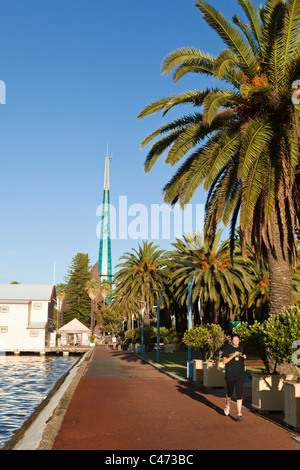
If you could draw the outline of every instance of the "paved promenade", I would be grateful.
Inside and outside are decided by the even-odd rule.
[[[289,432],[256,414],[247,408],[243,409],[244,421],[240,423],[235,421],[236,415],[235,403],[232,404],[231,416],[226,417],[223,413],[225,399],[221,396],[224,392],[215,392],[189,382],[175,380],[146,363],[135,355],[126,351],[112,351],[96,347],[84,376],[80,380],[70,403],[54,445],[53,450],[169,450],[224,450],[228,449],[243,450],[300,450],[300,444],[294,440]]]

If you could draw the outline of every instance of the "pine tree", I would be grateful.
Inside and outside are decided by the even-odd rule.
[[[72,260],[71,266],[66,277],[67,286],[66,291],[66,298],[67,309],[64,315],[64,323],[67,323],[75,318],[87,326],[90,326],[90,321],[91,303],[90,298],[86,289],[86,283],[91,277],[91,269],[88,254],[78,253]]]

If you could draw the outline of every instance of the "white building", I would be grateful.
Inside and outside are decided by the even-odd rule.
[[[56,304],[56,297],[55,286],[51,285],[2,284],[0,284],[0,351],[4,351],[9,352],[14,351],[41,352],[51,345],[50,342],[51,334],[54,330],[53,325],[53,309]]]

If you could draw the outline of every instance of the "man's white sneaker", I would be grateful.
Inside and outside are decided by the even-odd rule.
[[[239,413],[237,416],[237,421],[240,422],[244,419],[243,418],[242,414]]]
[[[230,411],[230,407],[226,405],[224,411],[224,413],[227,417],[229,415]]]

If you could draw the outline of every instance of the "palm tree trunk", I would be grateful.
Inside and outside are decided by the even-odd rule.
[[[148,305],[149,304],[147,304],[144,314],[144,326],[146,327],[150,327],[150,309]]]
[[[292,265],[289,250],[287,232],[288,229],[284,221],[280,221],[280,215],[278,210],[275,210],[271,218],[271,229],[273,233],[273,248],[268,249],[269,277],[269,287],[270,291],[269,300],[269,314],[272,315],[281,313],[284,307],[292,306]]]

